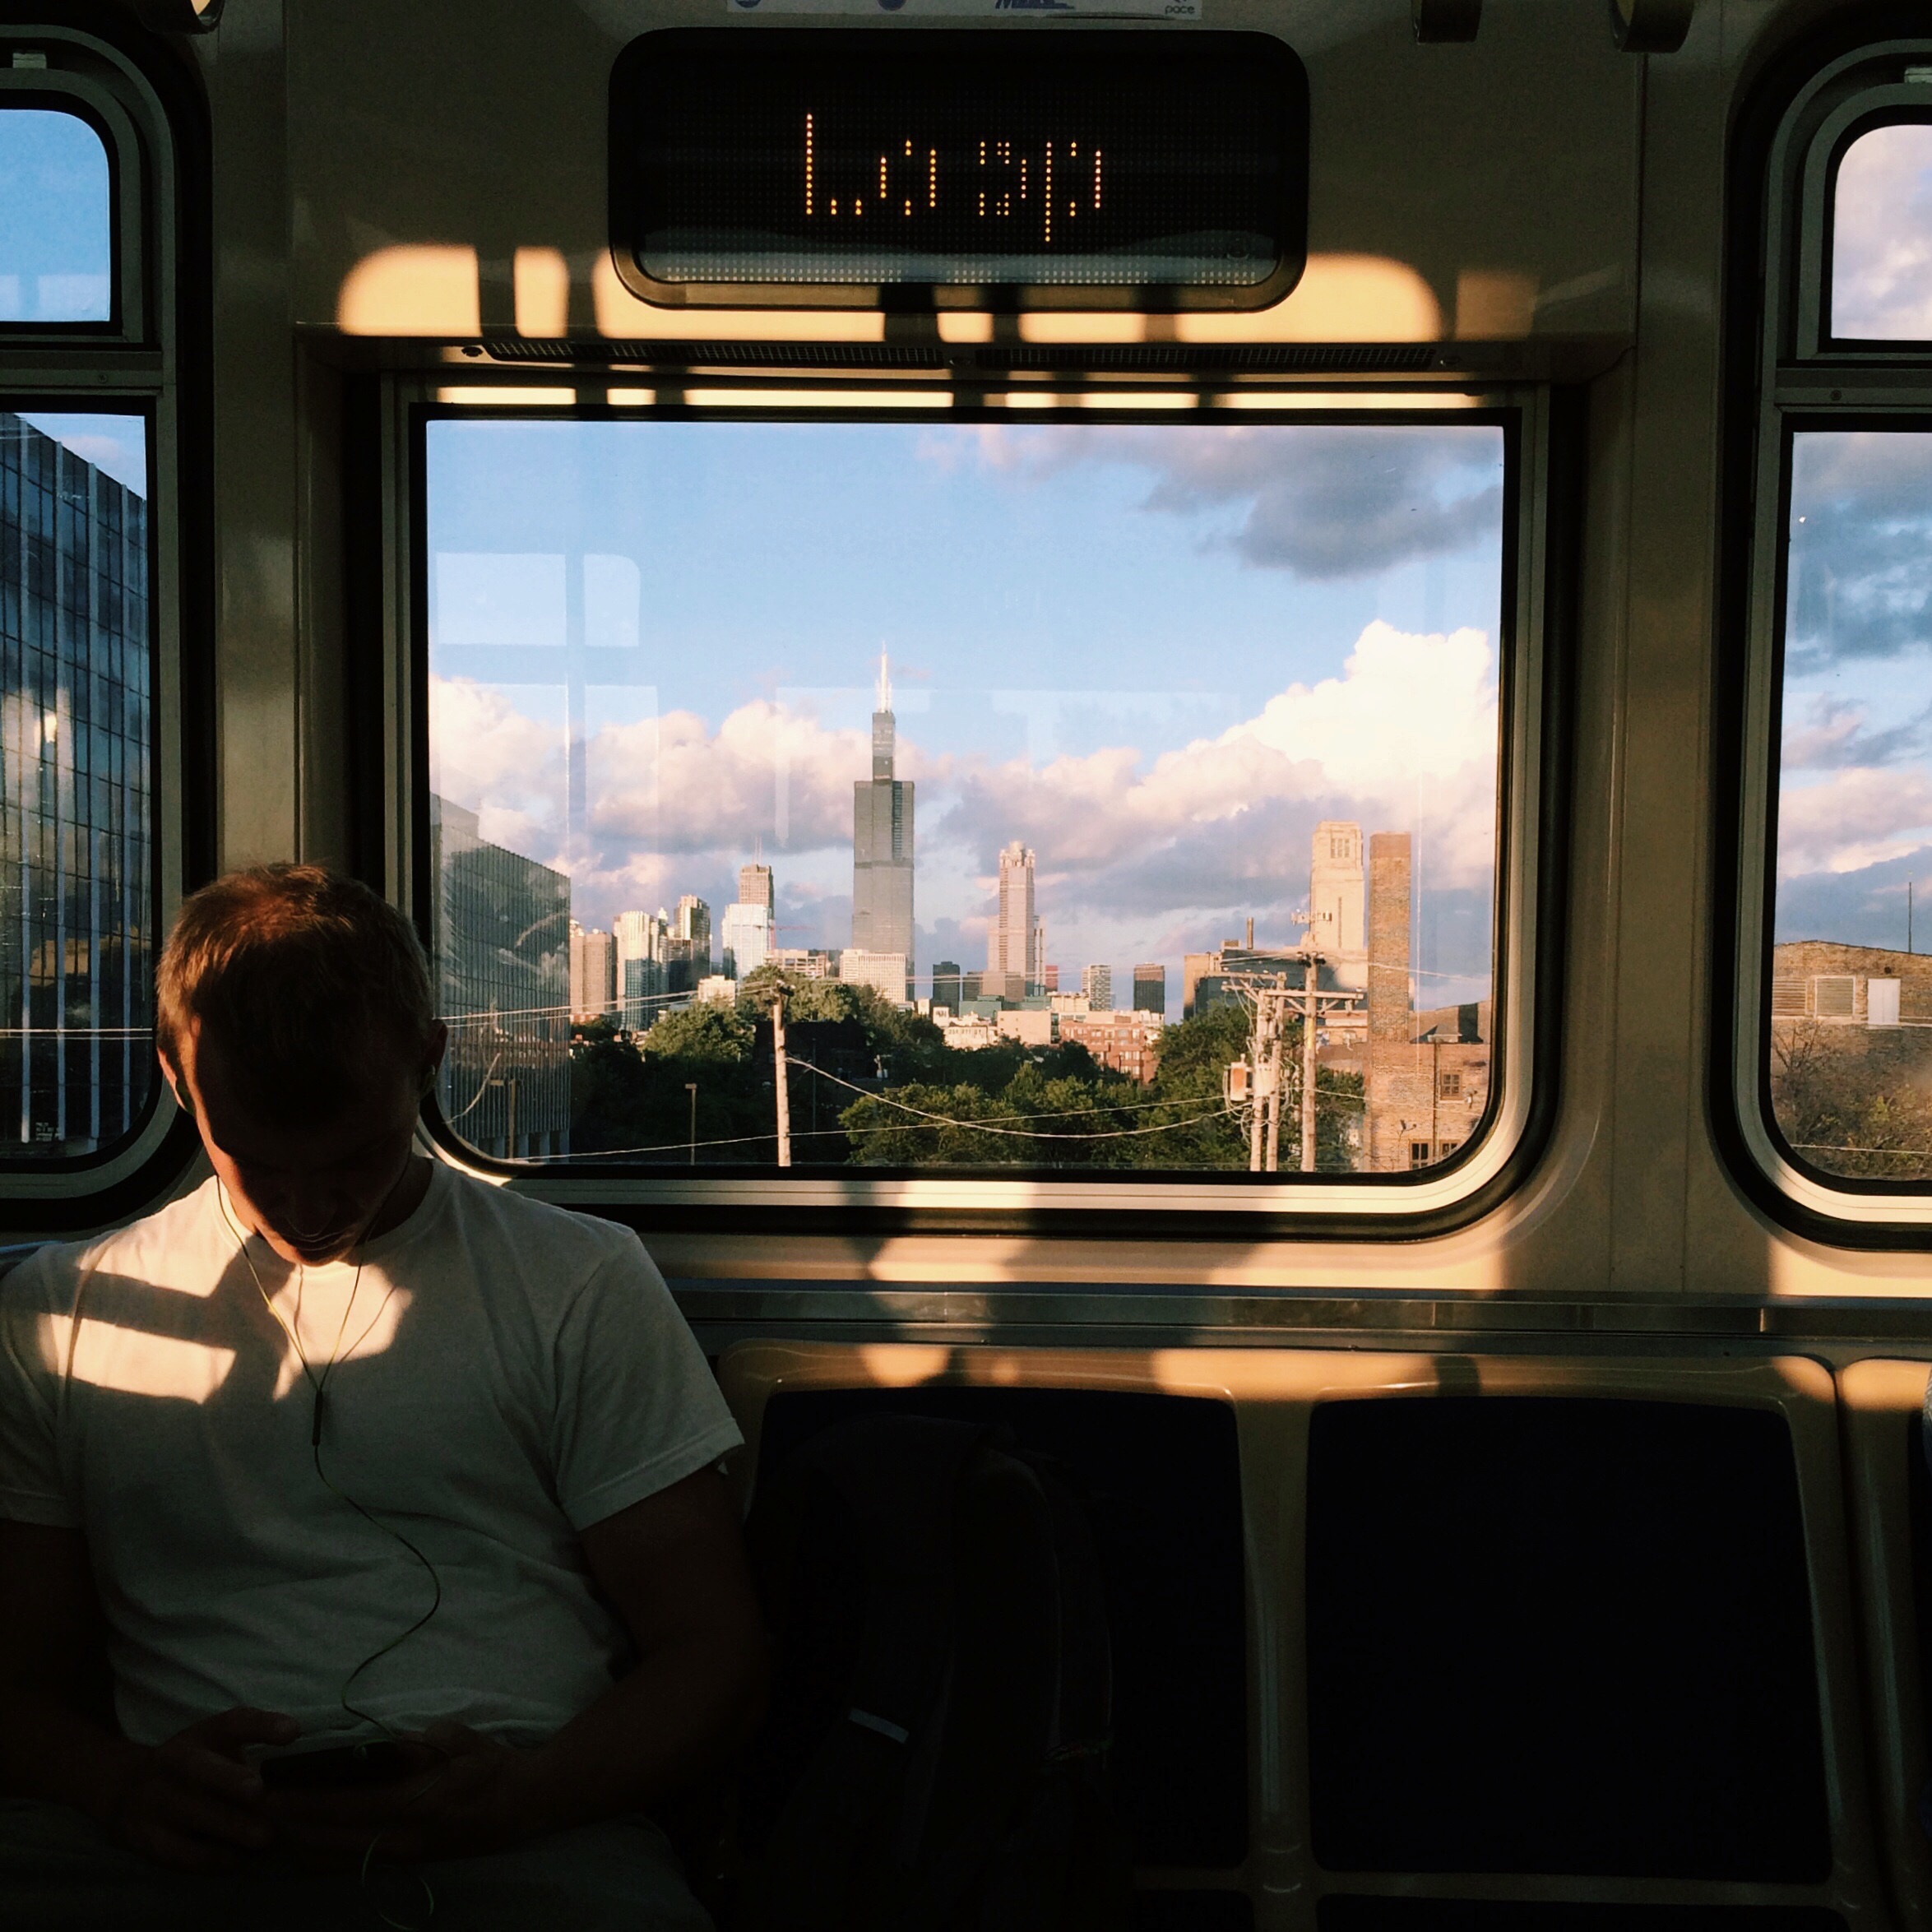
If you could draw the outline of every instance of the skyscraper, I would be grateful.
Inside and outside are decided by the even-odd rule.
[[[688,893],[680,897],[676,908],[674,936],[689,947],[689,959],[693,980],[709,975],[711,969],[711,910],[707,901]]]
[[[762,905],[775,918],[775,890],[772,868],[755,861],[740,867],[738,904],[750,906]]]
[[[615,998],[615,948],[612,934],[600,930],[586,931],[572,923],[570,966],[570,1003],[572,1019],[585,1020],[609,1015]]]
[[[1091,964],[1082,969],[1082,989],[1086,996],[1089,1010],[1096,1012],[1110,1012],[1113,1010],[1113,996],[1110,964]]]
[[[1035,853],[1016,840],[1000,852],[998,906],[989,934],[988,963],[984,989],[987,996],[1017,1000],[1025,998],[1043,949],[1043,939],[1035,913]]]
[[[895,778],[895,725],[887,658],[882,654],[872,728],[872,776],[855,783],[852,947],[874,953],[899,953],[912,963],[914,934],[915,784]]]
[[[134,1127],[152,1084],[152,943],[148,507],[143,499],[11,412],[0,415],[0,1095],[5,1095],[5,1138],[21,1153],[84,1154],[117,1140]]]
[[[722,924],[721,942],[724,972],[741,980],[764,964],[772,949],[773,929],[771,908],[767,903],[740,901],[725,909]]]
[[[1133,967],[1133,1008],[1134,1011],[1164,1015],[1165,1008],[1165,967],[1162,963],[1138,963]]]
[[[433,795],[430,801],[438,1008],[451,1025],[451,1041],[438,1077],[438,1096],[446,1117],[464,1139],[486,1154],[508,1159],[568,1151],[571,1110],[569,1041],[571,886],[568,876],[480,838],[477,815]]]

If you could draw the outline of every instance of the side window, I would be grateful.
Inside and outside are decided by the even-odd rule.
[[[1932,48],[1869,49],[1828,67],[1790,109],[1772,151],[1758,373],[1752,719],[1747,755],[1748,813],[1768,834],[1746,858],[1743,887],[1758,952],[1744,968],[1737,1051],[1740,1120],[1761,1166],[1807,1207],[1844,1221],[1932,1221]]]
[[[152,952],[168,878],[178,872],[175,805],[161,779],[171,707],[174,516],[167,491],[178,408],[171,303],[174,234],[159,214],[174,206],[174,171],[165,111],[139,70],[122,52],[63,30],[0,29],[0,1171],[12,1170],[7,1191],[30,1195],[68,1170],[95,1170],[98,1186],[149,1152],[165,1124],[155,1118]]]
[[[1121,396],[1110,412],[1035,396],[866,390],[851,401],[825,392],[716,391],[534,414],[522,396],[470,387],[418,405],[417,638],[428,704],[418,734],[417,879],[452,1037],[438,1096],[449,1141],[466,1154],[553,1172],[857,1186],[928,1175],[1142,1187],[1294,1181],[1391,1212],[1501,1115],[1502,872],[1522,860],[1502,827],[1512,725],[1536,662],[1520,637],[1512,558],[1524,417],[1517,399],[1298,415],[1292,394]]]
[[[0,104],[0,324],[110,323],[113,318],[114,214],[109,154],[100,130],[69,108],[35,104],[33,95]]]

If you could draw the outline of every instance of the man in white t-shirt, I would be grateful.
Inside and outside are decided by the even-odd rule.
[[[164,1077],[197,1126],[214,1174],[192,1193],[114,1235],[40,1252],[0,1284],[0,1927],[410,1925],[699,1928],[707,1924],[643,1812],[728,1754],[757,1717],[763,1642],[719,1458],[740,1440],[697,1346],[635,1235],[463,1176],[415,1151],[415,1122],[444,1045],[422,953],[406,921],[367,889],[313,867],[270,867],[229,876],[186,902],[160,965],[156,1034]],[[298,1786],[276,1762],[328,1749]]]

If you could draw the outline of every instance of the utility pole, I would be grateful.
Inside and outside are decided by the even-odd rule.
[[[1286,974],[1239,977],[1234,981],[1243,998],[1254,1003],[1249,1044],[1249,1170],[1278,1171],[1281,1126],[1286,1091],[1286,1021],[1290,1009],[1300,1012],[1302,1026],[1300,1073],[1300,1169],[1304,1173],[1316,1170],[1318,1020],[1325,1006],[1353,1005],[1358,995],[1348,991],[1320,992],[1318,981],[1322,954],[1304,953],[1303,985],[1291,987]]]
[[[773,1043],[776,1118],[777,1165],[788,1169],[791,1162],[785,1006],[790,984],[781,979],[774,983],[772,995]]]
[[[1269,1042],[1271,1016],[1266,992],[1258,987],[1254,990],[1254,1015],[1250,1039],[1249,1119],[1249,1171],[1263,1171],[1269,1105],[1267,1098],[1272,1075]]]
[[[1271,1173],[1278,1170],[1280,1130],[1283,1090],[1282,1073],[1283,1022],[1284,1008],[1281,1002],[1272,994],[1263,993],[1260,997],[1269,1010],[1271,1023],[1268,1031],[1269,1075],[1267,1085],[1265,1169]]]
[[[695,1165],[697,1082],[686,1082],[686,1089],[690,1096],[690,1124],[688,1155],[688,1164]]]
[[[1306,1174],[1314,1172],[1316,1136],[1317,962],[1312,956],[1305,962],[1302,1017],[1300,1170]]]

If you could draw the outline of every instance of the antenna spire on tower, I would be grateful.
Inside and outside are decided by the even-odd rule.
[[[882,651],[877,688],[875,710],[883,712],[891,711],[891,689],[887,654]]]

